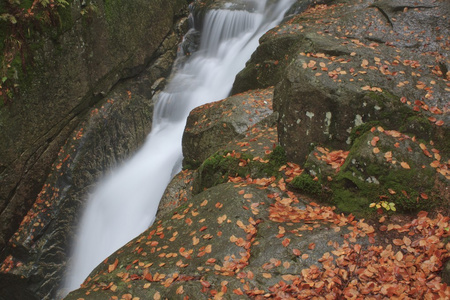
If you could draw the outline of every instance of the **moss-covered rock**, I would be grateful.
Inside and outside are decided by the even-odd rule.
[[[185,168],[196,168],[208,157],[223,147],[231,141],[237,139],[244,137],[244,133],[251,127],[272,114],[272,106],[273,88],[262,90],[257,90],[251,91],[230,97],[223,100],[198,107],[191,112],[188,118],[182,141],[184,160],[183,164]]]
[[[356,211],[363,212],[369,209],[367,205],[373,202],[386,201],[394,203],[398,211],[405,212],[415,212],[432,208],[440,205],[444,207],[449,200],[447,191],[443,191],[436,186],[439,181],[447,182],[449,180],[441,175],[435,158],[432,154],[432,146],[425,144],[397,131],[389,131],[379,127],[366,133],[355,141],[345,162],[331,184],[334,192],[334,200],[337,206],[344,211],[352,213]],[[361,209],[355,210],[355,205]]]
[[[321,184],[310,175],[305,173],[295,177],[290,184],[293,188],[298,190],[302,192],[303,193],[313,196],[318,196],[321,192],[322,188]]]

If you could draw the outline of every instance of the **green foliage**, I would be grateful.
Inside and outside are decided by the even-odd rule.
[[[304,173],[299,176],[297,176],[292,180],[291,185],[294,188],[306,194],[313,195],[318,195],[320,194],[322,190],[322,186],[319,182],[314,180],[310,175]]]
[[[376,203],[374,202],[370,204],[371,209],[372,208],[376,208],[378,209],[382,208],[386,210],[387,211],[396,211],[395,203],[382,200]]]

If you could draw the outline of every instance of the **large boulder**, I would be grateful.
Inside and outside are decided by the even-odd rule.
[[[327,192],[321,195],[326,200],[332,199],[342,211],[367,214],[370,203],[384,201],[394,203],[400,211],[414,211],[435,206],[448,212],[449,148],[448,136],[450,120],[447,100],[450,95],[448,67],[450,63],[448,42],[442,42],[449,33],[446,16],[450,10],[450,5],[444,1],[425,1],[419,4],[408,1],[393,2],[387,1],[334,1],[324,5],[317,5],[298,15],[291,16],[261,38],[261,43],[244,70],[239,73],[233,87],[233,92],[241,92],[247,89],[275,85],[274,98],[274,110],[278,115],[278,131],[280,144],[286,151],[288,160],[301,164],[327,189],[331,188],[335,194]],[[390,151],[409,164],[410,169],[402,168],[400,164],[392,165],[383,160],[374,160],[374,154],[368,144],[359,137],[374,127],[399,133],[403,142],[398,148],[392,143],[379,150],[384,154]],[[394,138],[381,134],[382,143]],[[353,170],[357,163],[360,171]],[[431,155],[427,156],[422,147]]]
[[[213,297],[247,298],[262,292],[271,294],[271,288],[283,280],[288,282],[323,256],[329,255],[341,247],[349,249],[355,244],[366,248],[367,240],[366,232],[371,235],[370,227],[360,229],[350,243],[347,238],[351,236],[353,228],[345,225],[349,221],[334,214],[326,208],[306,206],[301,202],[295,203],[282,202],[281,197],[273,197],[274,193],[282,194],[281,190],[270,188],[266,189],[254,184],[245,184],[225,183],[212,188],[194,197],[119,250],[93,271],[80,289],[69,294],[65,299],[77,299],[91,297],[98,299],[127,296],[143,299],[163,298],[174,299],[181,295],[197,299],[206,299]],[[322,211],[323,215],[320,220],[314,220],[309,218]]]
[[[182,145],[183,149],[184,159],[184,167],[197,168],[204,160],[236,138],[243,137],[245,132],[251,127],[269,116],[273,113],[272,106],[273,88],[269,88],[264,90],[254,90],[232,96],[223,100],[200,106],[192,111],[189,115],[183,137]]]
[[[261,38],[261,45],[254,54],[244,70],[239,74],[233,88],[233,92],[241,92],[249,88],[260,88],[268,85],[275,85],[274,110],[279,112],[279,126],[280,143],[285,147],[289,157],[299,163],[304,163],[312,148],[318,144],[340,149],[348,149],[351,143],[350,134],[354,127],[374,120],[386,128],[400,130],[426,140],[434,140],[442,150],[449,150],[448,139],[444,138],[448,131],[449,117],[445,99],[449,98],[448,78],[448,45],[441,40],[448,35],[446,15],[450,8],[446,1],[429,1],[419,4],[409,2],[393,3],[386,1],[364,1],[358,5],[334,0],[331,5],[319,5],[287,20]],[[426,33],[427,39],[423,38],[417,32]]]
[[[330,176],[334,179],[330,182],[322,180],[332,187],[334,195],[333,201],[341,211],[351,213],[368,214],[370,203],[381,204],[391,202],[397,212],[409,213],[424,210],[436,209],[440,211],[447,211],[450,203],[450,192],[447,183],[450,177],[446,169],[446,162],[442,161],[438,150],[428,143],[426,144],[397,131],[384,130],[382,127],[374,128],[370,131],[366,132],[354,142],[345,161],[335,174]]]

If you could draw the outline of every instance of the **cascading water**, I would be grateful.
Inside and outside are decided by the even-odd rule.
[[[134,157],[102,182],[90,197],[79,226],[78,237],[75,244],[70,266],[67,270],[64,290],[67,292],[77,288],[89,274],[94,267],[120,247],[145,230],[153,222],[161,196],[173,175],[180,170],[182,157],[181,140],[187,116],[192,109],[203,104],[225,98],[231,89],[236,74],[244,67],[246,62],[258,45],[258,39],[265,32],[280,22],[285,12],[292,4],[294,0],[280,0],[266,8],[266,0],[240,0],[254,8],[250,11],[236,10],[231,3],[225,5],[228,9],[211,10],[206,14],[200,47],[174,76],[165,91],[161,93],[155,107],[152,130],[143,146]]]

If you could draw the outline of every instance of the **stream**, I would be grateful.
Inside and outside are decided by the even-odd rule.
[[[258,46],[258,40],[264,33],[278,24],[294,0],[270,1],[270,5],[264,0],[239,0],[241,6],[243,2],[249,9],[240,11],[234,4],[226,3],[223,9],[211,10],[206,14],[199,49],[179,68],[175,72],[165,90],[161,92],[155,104],[152,130],[141,149],[128,161],[100,182],[87,200],[86,208],[82,215],[64,283],[64,291],[76,290],[94,268],[112,253],[145,230],[153,223],[161,197],[172,177],[181,170],[182,154],[181,142],[186,120],[191,110],[198,106],[227,97],[232,87],[236,74],[245,67],[245,63]]]

